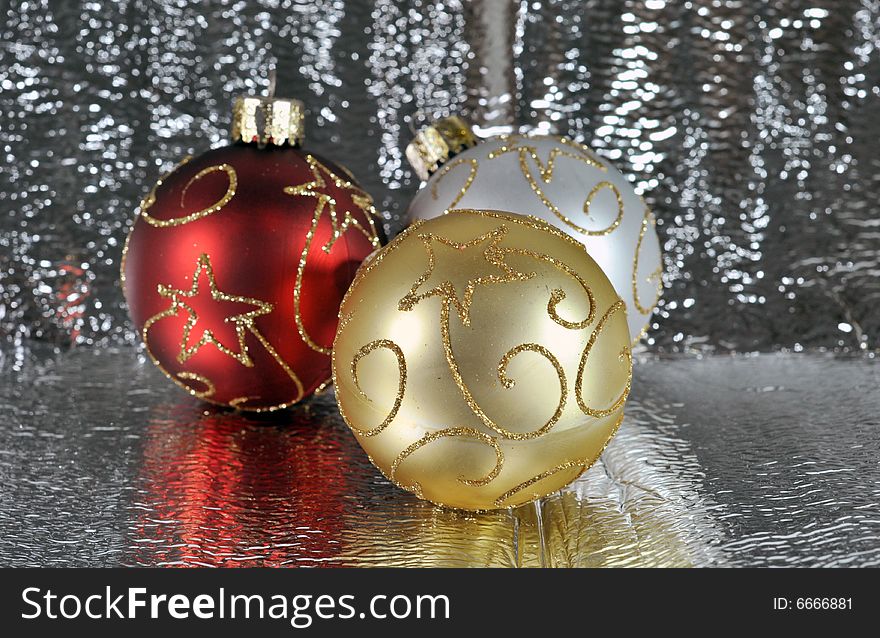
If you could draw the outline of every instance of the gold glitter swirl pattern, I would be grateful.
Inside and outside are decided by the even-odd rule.
[[[495,499],[494,504],[499,507],[503,506],[512,497],[535,484],[560,472],[573,468],[580,468],[577,473],[568,483],[574,481],[597,461],[621,425],[624,416],[622,413],[618,418],[607,438],[605,443],[601,450],[591,458],[585,459],[580,459],[564,462],[521,483],[508,490]],[[528,502],[540,496],[533,496],[523,502]],[[517,503],[518,506],[524,503]]]
[[[557,158],[566,157],[583,163],[589,166],[600,170],[607,171],[606,167],[592,157],[592,155],[586,152],[583,146],[567,141],[563,143],[574,149],[575,153],[557,148],[551,148],[546,163],[541,159],[535,146],[525,143],[517,145],[521,142],[528,142],[530,138],[517,135],[510,135],[499,138],[503,142],[502,146],[488,154],[488,159],[494,159],[508,152],[517,152],[521,158],[521,162],[525,164],[527,156],[531,158],[537,167],[542,180],[546,183],[550,183],[553,178]],[[563,142],[563,138],[550,138],[557,142]]]
[[[476,177],[478,169],[478,163],[477,159],[458,158],[447,164],[443,167],[434,180],[432,180],[431,193],[434,200],[438,200],[438,186],[447,174],[459,166],[466,165],[470,165],[469,174],[461,188],[456,194],[452,201],[443,212],[444,214],[455,208],[455,207],[465,195]]]
[[[464,326],[470,326],[469,313],[474,294],[478,286],[531,279],[536,274],[517,272],[503,261],[505,250],[499,246],[508,231],[506,226],[502,225],[466,243],[457,242],[432,234],[419,234],[428,254],[428,269],[413,285],[409,293],[400,300],[399,309],[403,311],[411,310],[421,301],[434,296],[441,298],[441,338],[447,362],[455,382],[467,404],[486,426],[507,439],[524,440],[539,437],[551,429],[561,416],[562,408],[558,409],[544,425],[533,431],[522,433],[514,432],[494,422],[481,408],[464,381],[453,350],[450,326],[451,318],[450,307],[455,307]],[[436,259],[433,247],[434,241],[459,251],[463,251],[483,246],[483,256],[487,263],[504,273],[503,275],[482,275],[468,281],[461,301],[451,281],[443,281],[424,293],[419,293],[419,289],[432,278],[436,265]],[[559,377],[563,393],[562,406],[567,386],[564,377]]]
[[[321,215],[326,204],[326,200],[319,200],[313,216],[311,225],[306,235],[303,249],[298,263],[294,289],[294,316],[297,329],[303,341],[312,349],[323,354],[329,354],[332,349],[316,343],[311,337],[305,327],[301,312],[302,283],[312,240],[317,229]],[[286,192],[290,193],[289,187]]]
[[[617,215],[610,225],[605,229],[594,231],[582,231],[589,235],[604,235],[608,234],[617,228],[620,224],[623,218],[624,210],[624,204],[621,193],[617,186],[609,181],[602,181],[594,186],[588,195],[583,205],[583,211],[588,218],[590,215],[590,208],[594,198],[602,189],[607,188],[611,190],[615,198],[617,206]]]
[[[496,439],[484,433],[474,429],[465,427],[454,427],[428,433],[402,451],[395,459],[391,465],[390,474],[390,479],[404,489],[414,492],[421,497],[421,488],[418,484],[406,486],[397,481],[396,474],[402,462],[416,451],[428,444],[439,439],[453,437],[471,439],[487,444],[492,448],[496,456],[496,462],[492,469],[484,476],[476,479],[470,479],[460,476],[457,481],[469,486],[483,486],[494,480],[502,470],[504,459],[503,453]]]
[[[607,167],[599,157],[587,145],[562,136],[546,134],[530,134],[526,135],[514,133],[497,136],[499,140],[507,142],[526,142],[538,140],[545,141],[549,141],[567,146],[579,155],[578,159],[585,159],[594,167],[604,172],[607,172]]]
[[[580,143],[565,137],[546,135],[532,135],[530,139],[538,139],[551,140],[569,147],[575,150],[580,156],[588,159],[592,166],[604,172],[607,172],[607,167],[586,144]]]
[[[552,181],[557,157],[567,157],[582,162],[591,167],[607,172],[607,168],[584,151],[581,145],[559,138],[552,138],[557,142],[578,149],[578,154],[556,148],[550,149],[546,163],[541,159],[535,146],[527,144],[519,145],[518,142],[529,139],[511,136],[503,139],[503,145],[488,154],[488,159],[494,159],[508,153],[514,152],[518,154],[520,169],[533,191],[545,206],[549,210],[567,225],[581,233],[590,236],[602,236],[612,233],[620,224],[623,217],[624,206],[621,193],[615,185],[608,181],[599,182],[589,193],[583,204],[583,211],[587,216],[593,199],[603,188],[610,188],[616,199],[618,211],[614,220],[606,228],[591,230],[579,225],[567,216],[550,200],[533,175],[528,162],[529,157],[534,162],[543,183],[548,184]]]
[[[598,417],[605,417],[611,415],[622,407],[626,400],[631,389],[633,361],[631,349],[625,346],[620,355],[627,360],[627,378],[625,386],[622,392],[618,397],[608,408],[598,409],[587,406],[582,396],[582,385],[588,357],[599,336],[604,329],[610,317],[616,312],[625,310],[625,303],[619,298],[606,312],[599,321],[596,328],[591,335],[586,345],[579,362],[575,391],[577,402],[582,411],[589,416]]]
[[[397,360],[398,370],[398,388],[394,403],[391,410],[384,420],[377,426],[368,430],[354,429],[357,434],[365,436],[373,436],[383,431],[395,418],[400,408],[405,392],[407,377],[407,370],[404,354],[400,347],[392,341],[387,339],[381,339],[370,342],[357,351],[351,363],[350,370],[352,378],[359,393],[364,399],[370,400],[361,387],[358,375],[358,363],[366,356],[378,349],[383,348],[392,352]]]
[[[564,327],[574,330],[584,329],[595,319],[595,299],[592,290],[586,281],[568,265],[548,255],[526,249],[512,248],[503,248],[505,254],[517,254],[526,256],[549,263],[577,281],[588,299],[589,309],[587,317],[579,322],[573,322],[565,319],[558,314],[557,307],[567,296],[564,290],[557,288],[552,290],[547,310],[548,314],[554,322]]]
[[[306,330],[301,312],[302,284],[311,244],[323,213],[328,209],[332,231],[331,239],[321,248],[325,253],[330,253],[336,241],[350,228],[355,228],[360,232],[377,248],[380,244],[379,236],[372,218],[376,213],[371,197],[353,182],[339,176],[313,156],[309,154],[304,157],[308,164],[312,179],[305,183],[284,188],[284,192],[290,195],[314,197],[317,201],[312,219],[299,260],[294,288],[294,312],[297,329],[302,339],[311,349],[326,355],[331,354],[331,347],[321,345],[315,342]],[[363,213],[367,223],[366,227],[354,217],[350,210],[343,211],[341,223],[336,200],[322,190],[327,187],[325,175],[339,188],[349,191],[353,202]]]
[[[554,413],[546,425],[534,436],[539,436],[549,430],[561,417],[567,401],[568,391],[566,376],[563,368],[556,356],[551,353],[547,348],[535,343],[523,343],[513,348],[506,353],[499,362],[497,369],[498,377],[503,387],[510,389],[515,386],[515,380],[509,377],[507,373],[507,368],[513,358],[523,352],[529,351],[538,354],[548,360],[556,371],[560,384],[560,400]]]
[[[228,181],[227,190],[218,201],[207,207],[188,214],[184,216],[165,220],[161,220],[153,217],[148,213],[149,208],[155,203],[155,194],[158,187],[162,184],[164,180],[159,180],[156,185],[141,203],[141,215],[147,223],[155,227],[162,228],[181,226],[213,214],[220,211],[235,195],[238,182],[236,171],[231,165],[223,163],[203,169],[190,179],[185,186],[181,195],[180,205],[183,209],[186,194],[190,186],[207,175],[217,172],[222,172],[226,174]]]
[[[216,388],[213,382],[205,376],[192,372],[184,371],[177,374],[177,378],[183,381],[195,381],[204,385],[205,386],[205,390],[197,390],[185,384],[191,394],[195,397],[201,399],[206,399],[214,395]]]
[[[494,422],[485,412],[473,396],[464,380],[452,347],[450,331],[450,320],[449,303],[444,303],[441,307],[441,338],[445,356],[454,381],[466,403],[473,412],[483,423],[487,427],[507,439],[514,440],[524,440],[536,438],[551,430],[560,417],[562,409],[558,408],[546,423],[535,430],[520,433],[512,431]],[[563,392],[566,392],[567,388],[564,378],[560,377],[560,384]],[[564,405],[564,397],[560,400],[560,405]]]
[[[514,222],[530,228],[539,229],[550,234],[574,247],[582,249],[583,244],[564,232],[537,217],[530,215],[514,215],[497,211],[491,211],[472,209],[456,209],[461,213],[489,219],[496,219],[502,222]],[[412,234],[420,234],[416,232],[425,224],[425,220],[420,219],[415,221],[396,236],[383,250],[376,252],[369,262],[364,264],[356,273],[354,281],[343,298],[343,305],[356,284],[374,270],[379,267],[386,257],[394,253],[403,241]]]
[[[639,261],[642,244],[645,236],[649,228],[655,226],[655,220],[650,210],[646,208],[645,213],[640,228],[635,250],[632,277],[632,285],[633,301],[637,311],[643,315],[649,315],[654,309],[659,301],[662,291],[662,266],[657,266],[659,267],[647,276],[646,281],[656,280],[656,294],[654,299],[650,306],[645,306],[640,302],[638,290],[638,275]]]
[[[571,480],[575,480],[579,476],[587,469],[587,460],[580,459],[566,462],[558,465],[519,484],[513,488],[507,491],[495,499],[495,506],[501,506],[514,495],[524,490],[538,482],[566,470],[573,468],[578,468],[578,472]]]
[[[267,410],[279,409],[294,404],[303,398],[304,394],[304,388],[298,376],[284,360],[262,333],[258,331],[252,326],[250,329],[251,333],[257,338],[270,355],[279,365],[293,382],[297,388],[297,394],[295,398],[283,404],[269,408]],[[262,411],[265,409],[259,409],[256,411]]]
[[[139,206],[141,215],[155,203],[157,191],[169,177],[182,167],[192,160],[192,155],[186,155],[169,171],[160,177],[145,197],[141,201]]]

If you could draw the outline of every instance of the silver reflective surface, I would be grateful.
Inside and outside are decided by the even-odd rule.
[[[332,396],[323,396],[297,408],[262,418],[211,408],[179,393],[149,362],[138,361],[132,349],[79,349],[57,356],[41,350],[7,351],[0,364],[0,499],[0,563],[7,565],[516,565],[591,566],[614,565],[880,565],[880,471],[876,457],[880,441],[880,373],[874,360],[814,354],[737,357],[650,357],[639,361],[624,425],[600,461],[573,486],[542,501],[542,528],[532,507],[481,515],[461,514],[436,508],[391,485],[373,468],[338,416]]]
[[[224,143],[232,97],[267,88],[269,67],[277,67],[279,93],[302,98],[309,108],[310,147],[349,166],[385,210],[389,232],[400,230],[402,213],[417,187],[402,154],[413,124],[459,110],[487,133],[514,129],[571,134],[619,166],[656,211],[666,259],[666,292],[649,345],[655,350],[877,349],[880,332],[880,237],[876,218],[880,176],[876,150],[880,103],[880,4],[877,0],[791,1],[552,0],[548,2],[388,0],[268,0],[238,4],[93,0],[81,3],[14,0],[0,10],[0,332],[14,342],[30,336],[58,343],[135,343],[116,280],[122,243],[137,202],[158,176],[186,154]]]

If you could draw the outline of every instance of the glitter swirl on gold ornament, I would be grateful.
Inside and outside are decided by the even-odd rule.
[[[598,460],[607,445],[622,423],[624,415],[621,413],[614,425],[612,431],[605,444],[592,458],[567,461],[545,471],[522,482],[499,496],[495,501],[495,506],[502,506],[513,497],[549,478],[554,477],[560,473],[570,469],[577,469],[576,473],[565,484],[572,482],[578,478]],[[541,491],[535,491],[533,498],[540,498]]]
[[[488,484],[498,476],[503,466],[504,456],[496,439],[476,429],[461,427],[443,429],[435,432],[428,433],[402,451],[395,459],[391,466],[390,479],[405,489],[413,492],[423,498],[421,486],[417,483],[405,486],[397,482],[396,477],[398,468],[405,459],[429,443],[445,438],[455,438],[472,439],[487,444],[495,452],[496,462],[490,471],[483,477],[475,479],[469,479],[462,476],[456,478],[461,484],[472,486],[480,486]]]
[[[576,387],[576,398],[579,406],[585,414],[596,417],[604,417],[614,413],[622,407],[631,389],[631,384],[633,361],[631,349],[624,345],[620,352],[619,358],[626,361],[627,381],[621,393],[608,408],[593,408],[587,405],[582,394],[583,383],[588,358],[599,337],[603,332],[610,318],[616,313],[624,313],[626,304],[621,300],[617,300],[602,317],[590,337],[583,351],[578,368]]]
[[[567,294],[560,288],[554,288],[551,292],[550,300],[548,301],[547,312],[553,321],[564,327],[574,330],[586,328],[595,319],[595,298],[587,282],[568,265],[547,255],[524,249],[506,248],[504,253],[525,255],[551,264],[562,272],[576,280],[585,294],[588,301],[589,311],[586,317],[578,322],[572,322],[561,317],[557,311],[558,304],[565,300]]]
[[[450,307],[455,307],[462,324],[470,327],[470,309],[474,294],[478,286],[528,280],[534,277],[536,273],[524,273],[515,271],[504,262],[504,250],[499,246],[508,231],[508,227],[502,225],[466,243],[454,242],[444,237],[428,234],[419,235],[428,253],[428,269],[413,285],[410,292],[398,303],[400,310],[411,310],[418,303],[430,297],[437,296],[441,299],[441,337],[447,362],[454,379],[464,399],[485,426],[506,438],[521,440],[540,436],[549,430],[558,420],[566,401],[567,387],[564,373],[553,355],[544,348],[535,344],[532,350],[548,358],[559,376],[561,393],[559,403],[554,413],[546,423],[532,432],[518,433],[505,428],[489,417],[474,397],[464,380],[453,348],[450,327],[451,318]],[[433,247],[435,243],[447,246],[459,252],[485,245],[482,253],[487,264],[503,274],[484,275],[467,281],[463,298],[459,300],[454,285],[448,281],[444,281],[424,293],[418,293],[419,289],[432,279],[436,263]],[[512,351],[504,355],[498,367],[499,378],[503,381],[502,375]],[[512,383],[504,384],[507,389],[513,387]]]
[[[383,348],[390,350],[397,359],[398,367],[398,390],[393,407],[389,413],[381,423],[375,427],[359,432],[365,436],[372,436],[380,433],[395,417],[400,407],[406,387],[406,363],[404,355],[399,346],[389,339],[382,339],[371,342],[359,349],[352,360],[351,367],[351,375],[358,390],[363,397],[369,399],[361,388],[358,376],[358,362],[363,358],[378,349]]]
[[[353,228],[360,232],[377,248],[381,243],[372,217],[377,214],[370,196],[350,180],[342,178],[312,155],[308,154],[305,158],[309,166],[312,178],[309,182],[285,188],[285,193],[295,196],[304,196],[316,198],[317,202],[312,216],[312,220],[298,264],[294,292],[294,302],[295,320],[298,332],[305,343],[315,351],[329,355],[332,348],[316,343],[305,328],[301,312],[302,283],[312,242],[324,211],[329,211],[332,234],[330,239],[321,249],[329,254],[337,240],[347,231]],[[366,219],[366,226],[352,215],[352,211],[346,210],[341,213],[337,210],[337,203],[335,199],[323,191],[327,186],[324,176],[328,177],[336,187],[350,191],[352,200],[361,211]]]
[[[359,272],[342,305],[340,325],[333,351],[333,373],[341,414],[375,464],[397,485],[435,503],[475,510],[521,505],[566,484],[591,465],[619,426],[631,382],[631,363],[622,367],[617,359],[629,355],[629,337],[622,300],[579,242],[538,219],[490,211],[456,210],[427,222],[417,222],[382,250]],[[503,398],[491,389],[521,388],[520,399]],[[568,368],[576,378],[577,403],[569,401]],[[380,350],[391,353],[398,368],[398,377],[388,373],[389,356],[373,354]],[[411,285],[405,281],[420,264],[424,271]],[[495,464],[487,467],[488,451],[494,451]],[[485,362],[493,360],[499,363],[487,371]],[[524,426],[540,416],[537,426]]]

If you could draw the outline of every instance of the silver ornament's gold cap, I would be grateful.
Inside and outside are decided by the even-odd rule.
[[[419,178],[424,181],[445,162],[458,153],[476,145],[478,141],[469,124],[459,116],[450,116],[437,120],[419,131],[406,149],[407,158]]]
[[[231,134],[233,142],[257,143],[259,145],[271,145],[280,146],[287,144],[294,146],[300,145],[304,139],[304,104],[299,100],[287,98],[240,96],[234,101]]]

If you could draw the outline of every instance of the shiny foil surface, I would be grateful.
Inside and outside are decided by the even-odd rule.
[[[415,128],[429,118],[460,110],[484,132],[519,130],[564,134],[588,143],[629,177],[657,216],[666,269],[666,289],[649,344],[656,350],[748,351],[781,348],[877,349],[880,335],[877,202],[880,180],[876,143],[880,130],[880,4],[875,0],[687,0],[409,1],[271,0],[243,3],[11,0],[0,11],[0,333],[15,341],[27,336],[63,343],[136,342],[116,280],[122,243],[138,202],[156,179],[187,154],[199,153],[226,140],[233,97],[267,89],[269,68],[277,69],[277,94],[302,98],[308,110],[310,148],[346,164],[376,199],[391,235],[400,230],[407,203],[418,187],[402,153]]]
[[[0,408],[5,415],[0,432],[0,557],[2,565],[276,565],[525,566],[880,565],[880,544],[877,531],[880,482],[876,451],[880,445],[880,375],[872,361],[825,354],[769,354],[745,357],[650,357],[639,360],[623,426],[599,461],[573,485],[533,506],[476,515],[437,508],[392,485],[371,465],[341,419],[329,394],[280,413],[249,415],[211,407],[178,392],[151,363],[133,356],[132,349],[80,349],[54,357],[43,348],[7,353],[0,364]]]

